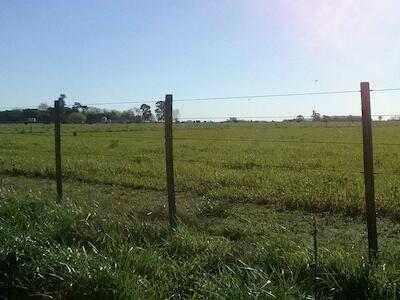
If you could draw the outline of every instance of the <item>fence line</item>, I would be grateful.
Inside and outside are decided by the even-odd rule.
[[[126,156],[126,155],[123,156],[114,154],[104,153],[83,152],[75,153],[70,153],[65,151],[61,151],[63,157],[64,156],[70,156],[74,157],[79,156],[85,156],[86,159],[88,155],[90,157],[96,156],[94,157],[110,157],[123,159],[124,158],[160,158],[164,157],[164,155],[160,153],[161,154],[153,154],[152,156],[148,155],[130,155]],[[54,154],[54,149],[53,151],[49,150],[36,150],[32,149],[26,150],[17,150],[5,149],[1,149],[1,151],[15,152],[22,153],[26,153],[47,154]]]
[[[270,94],[259,95],[237,96],[214,97],[202,98],[186,98],[174,100],[174,102],[183,102],[202,101],[225,100],[241,100],[241,99],[270,98],[291,97],[308,96],[321,95],[344,94],[359,93],[359,90],[346,90],[342,91],[330,91],[312,92],[292,93]]]
[[[330,91],[310,92],[290,93],[268,94],[257,95],[237,96],[212,97],[198,98],[186,98],[174,99],[174,102],[181,102],[204,101],[231,100],[252,99],[272,98],[283,97],[302,96],[323,95],[342,94],[359,93],[359,90],[341,90],[339,91]],[[97,102],[87,103],[86,106],[103,105],[116,105],[137,104],[141,104],[154,103],[162,100],[130,100],[132,101],[108,102]]]
[[[294,120],[300,116],[304,117],[306,121],[307,120],[311,120],[315,117],[313,115],[301,114],[294,115],[279,115],[257,116],[240,116],[236,115],[216,116],[197,116],[179,117],[178,120],[208,120],[215,119],[228,120],[231,118],[237,118],[240,122],[240,119],[283,119],[287,118],[291,120]],[[323,115],[319,118],[314,121],[324,121],[324,116],[328,117],[325,120],[329,122],[341,122],[336,120],[329,120],[329,118],[336,117],[348,117],[361,118],[361,115],[353,114],[337,114],[332,116],[328,115]],[[23,124],[27,125],[34,126],[38,124],[43,125],[50,123],[39,123],[41,122],[33,123],[28,123],[24,121],[0,121],[0,124]],[[372,114],[371,117],[400,117],[400,113],[398,114]],[[129,122],[127,123],[111,123],[123,126],[129,125],[136,124],[134,125],[147,124],[143,122]],[[361,122],[361,120],[348,120],[344,119],[343,122]],[[96,132],[95,130],[79,131],[82,132]],[[87,125],[91,125],[90,123],[84,123]],[[157,122],[152,123],[157,125]],[[73,125],[79,125],[78,123]],[[109,124],[103,124],[106,126]],[[117,131],[111,131],[114,132],[119,132]]]
[[[184,102],[201,101],[224,100],[244,99],[255,98],[270,98],[291,97],[306,96],[323,95],[346,94],[352,94],[359,93],[361,90],[336,90],[332,91],[327,91],[305,92],[282,93],[272,94],[255,95],[239,96],[231,96],[215,97],[193,98],[180,98],[174,100],[174,102]],[[99,102],[87,103],[86,106],[101,105],[116,105],[133,104],[137,104],[154,103],[162,100],[131,100],[133,101],[109,102]],[[395,87],[393,88],[383,88],[371,89],[370,92],[391,92],[400,91],[400,87]],[[30,106],[23,106],[19,107],[11,106],[1,106],[0,110],[7,109],[16,109],[20,110],[25,109],[37,109]]]
[[[375,89],[371,89],[370,92],[387,92],[396,91],[400,91],[400,87],[398,88],[391,88]]]
[[[260,167],[270,168],[275,169],[279,169],[297,172],[301,173],[304,171],[310,171],[339,173],[343,174],[347,173],[354,174],[363,174],[363,171],[351,170],[342,170],[331,168],[321,168],[303,167],[305,166],[299,167],[294,166],[278,165],[264,164],[260,164]],[[225,164],[236,163],[236,161],[232,161],[216,160],[214,159],[210,161],[188,160],[178,158],[173,160],[180,162],[192,163],[195,162],[195,163],[204,164],[205,162],[210,163],[218,163]]]
[[[173,141],[197,141],[230,142],[249,142],[272,143],[282,143],[305,144],[321,144],[350,145],[363,145],[362,141],[358,142],[336,141],[327,141],[323,140],[315,141],[289,140],[282,140],[276,139],[272,140],[266,139],[240,139],[218,138],[197,138],[175,137]],[[120,136],[116,137],[111,135],[83,135],[87,138],[106,138],[127,139],[135,141],[143,140],[158,141],[162,142],[162,137],[136,136]],[[375,146],[400,146],[400,143],[376,142],[372,144]],[[29,134],[44,136],[49,137],[54,137],[54,135],[37,133],[26,133]],[[72,135],[66,135],[65,133],[61,135],[61,138],[76,138]],[[118,133],[123,132],[136,132],[134,131],[114,131]],[[103,131],[95,131],[97,133],[102,133]],[[110,131],[104,131],[108,133],[113,133]],[[16,133],[6,133],[9,134],[18,134]]]
[[[222,116],[201,116],[199,117],[195,116],[183,117],[179,117],[180,120],[208,120],[215,119],[228,120],[231,118],[236,118],[239,122],[241,118],[242,119],[283,119],[287,118],[291,121],[296,120],[300,116],[304,117],[305,120],[313,120],[314,116],[302,114],[296,115],[288,115],[284,116],[284,115],[278,116],[280,115],[270,116],[238,116],[234,115]],[[332,116],[326,115],[324,120],[324,114],[314,121],[318,122],[322,122],[325,120],[327,122],[341,122],[339,121],[346,122],[361,122],[361,115],[351,114],[346,115],[344,114],[340,114]],[[400,117],[400,114],[374,114],[370,117]],[[329,118],[333,118],[336,117],[347,117],[360,118],[360,120],[346,120],[346,119],[338,121],[336,120],[329,120]],[[288,121],[287,119],[283,121]]]
[[[236,139],[188,138],[182,137],[172,138],[172,95],[167,95],[165,101],[165,149],[169,212],[170,222],[171,228],[176,229],[175,187],[174,182],[173,155],[173,140],[180,141],[194,141],[249,142],[284,143],[313,144],[363,145],[364,165],[364,171],[348,170],[342,170],[301,166],[291,166],[262,164],[262,167],[296,171],[297,172],[309,171],[350,173],[364,174],[366,208],[368,235],[368,245],[371,261],[376,258],[378,251],[376,224],[375,199],[374,188],[374,174],[387,175],[400,175],[395,173],[375,172],[373,168],[373,145],[394,146],[399,146],[400,144],[396,143],[377,143],[373,144],[372,137],[372,118],[370,106],[370,92],[389,92],[400,91],[400,88],[395,88],[377,89],[371,90],[368,83],[365,82],[361,84],[361,90],[322,91],[318,92],[290,93],[220,97],[196,98],[186,98],[176,99],[175,102],[215,101],[232,100],[248,100],[252,99],[269,100],[273,98],[292,97],[324,95],[353,94],[361,94],[362,110],[362,120],[363,138],[362,143],[358,142],[325,141],[275,140],[245,139]],[[54,102],[55,116],[55,146],[57,190],[57,194],[60,200],[62,196],[61,157],[61,143],[60,100]],[[92,103],[87,105],[111,105],[141,103],[145,103],[148,101],[128,101],[124,102],[114,102]],[[108,137],[106,136],[97,136],[83,135],[86,137]],[[138,140],[145,139],[148,137],[135,137]],[[152,136],[149,140],[161,140]],[[376,116],[398,116],[381,114]],[[132,139],[132,137],[117,137],[118,139],[123,138],[127,138]],[[71,137],[64,134],[61,137]],[[178,158],[176,161],[186,161]],[[267,117],[252,117],[255,118],[269,118]],[[118,131],[104,131],[111,133]],[[98,133],[103,133],[100,131],[92,131]],[[129,132],[129,130],[125,130],[122,132]],[[105,156],[115,156],[113,155],[102,155]]]
[[[297,172],[309,171],[338,173],[361,174],[365,173],[361,170],[350,170],[331,168],[316,168],[304,166],[298,166],[276,165],[266,164],[261,161],[257,161],[260,163],[260,167],[264,167],[276,169],[280,169]],[[159,159],[164,157],[164,154],[143,155],[133,155],[123,156],[114,154],[104,153],[82,152],[78,153],[74,153],[62,152],[62,156],[73,157],[77,157],[82,156],[82,160],[86,160],[92,157],[110,157],[118,159],[129,159],[142,158],[150,160],[153,159]],[[216,163],[228,165],[232,163],[242,163],[237,160],[225,160],[215,159],[209,160],[187,159],[182,158],[178,158],[174,158],[175,162],[204,164],[205,163],[214,164]],[[54,154],[54,151],[48,150],[14,150],[2,149],[2,151],[9,151],[21,153],[53,154]],[[375,175],[394,176],[400,176],[400,171],[394,170],[386,170],[382,171],[374,172]]]
[[[335,173],[339,173],[346,174],[344,173],[357,174],[364,174],[364,171],[360,170],[348,170],[332,168],[317,168],[301,166],[302,167],[282,165],[260,164],[260,167],[263,167],[279,169],[284,169],[292,171],[296,171],[300,173],[304,171],[319,171],[328,173],[330,172]],[[211,160],[203,161],[205,160],[199,161],[201,160],[187,159],[175,158],[174,160],[178,162],[193,163],[203,164],[206,163],[217,163],[226,164],[235,163],[238,161],[220,160],[214,160],[216,159]],[[374,172],[375,175],[396,176],[400,176],[400,171],[392,170],[388,170],[383,172]]]
[[[298,166],[276,165],[266,164],[261,161],[260,163],[260,167],[265,167],[269,168],[280,169],[297,172],[309,171],[340,173],[361,174],[365,173],[361,170],[348,170],[332,168],[316,168],[304,166]],[[77,157],[82,156],[82,160],[86,160],[92,157],[110,157],[118,159],[129,159],[142,158],[150,160],[153,159],[158,159],[164,157],[164,155],[160,154],[150,156],[148,155],[135,155],[123,156],[114,154],[98,153],[85,152],[77,153],[72,153],[62,152],[62,156],[73,157]],[[218,163],[228,165],[232,163],[240,163],[240,161],[234,160],[217,160],[219,159],[205,160],[188,159],[180,158],[176,158],[173,160],[177,162],[202,164],[207,163]],[[54,154],[54,151],[48,150],[36,151],[38,150],[11,150],[14,152],[46,154]],[[392,170],[387,170],[382,172],[374,172],[375,175],[396,176],[400,176],[400,171]]]
[[[363,145],[363,143],[361,142],[347,142],[337,141],[339,142],[331,141],[311,141],[289,140],[272,140],[262,139],[264,140],[258,139],[229,139],[223,138],[223,139],[201,138],[174,138],[174,140],[197,141],[207,141],[230,142],[251,142],[274,143],[284,143],[307,144],[325,144],[330,145],[328,144],[347,145]],[[400,146],[400,143],[375,143],[372,145],[381,146]]]

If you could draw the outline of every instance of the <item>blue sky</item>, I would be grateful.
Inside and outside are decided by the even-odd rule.
[[[299,0],[203,0],[115,1],[95,0],[43,1],[1,0],[0,5],[0,106],[35,106],[42,102],[51,103],[61,93],[66,93],[69,104],[75,101],[83,103],[113,102],[162,99],[166,93],[172,93],[175,98],[193,98],[340,90],[358,90],[360,81],[370,81],[372,88],[400,87],[400,3],[396,0],[339,0],[335,1]],[[313,108],[324,114],[359,114],[360,103],[359,94],[314,96],[236,101],[226,101],[175,103],[182,117],[223,116],[261,116],[310,114]],[[400,92],[372,94],[374,114],[400,114]],[[126,109],[136,105],[109,105],[100,107],[114,109]]]

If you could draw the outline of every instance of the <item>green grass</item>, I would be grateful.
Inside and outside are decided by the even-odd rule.
[[[381,242],[382,253],[380,263],[370,267],[365,259],[365,246],[364,225],[361,219],[334,215],[318,215],[318,279],[314,286],[314,276],[311,213],[279,211],[266,206],[220,202],[215,203],[205,198],[178,194],[179,231],[172,234],[168,228],[164,194],[157,192],[140,192],[115,186],[79,184],[70,180],[64,184],[69,196],[59,205],[53,195],[54,184],[48,180],[28,179],[21,177],[6,177],[1,180],[0,201],[1,242],[0,259],[0,294],[9,299],[21,299],[35,296],[45,299],[168,299],[194,298],[233,299],[298,299],[317,295],[319,299],[337,298],[344,299],[382,298],[394,299],[399,296],[400,226],[388,220],[380,220],[380,230],[389,233]]]
[[[54,181],[54,139],[51,125],[1,125],[0,131],[0,295],[8,299],[40,298],[47,299],[204,299],[295,299],[313,297],[320,299],[397,299],[400,295],[400,226],[397,222],[400,215],[400,175],[398,145],[400,133],[398,123],[374,123],[375,162],[376,172],[399,174],[395,176],[380,175],[376,176],[380,258],[376,265],[370,266],[367,261],[365,223],[362,217],[363,205],[363,176],[349,171],[362,171],[361,129],[358,123],[322,124],[318,123],[288,124],[247,123],[243,124],[177,124],[174,128],[174,143],[179,231],[172,234],[168,228],[165,189],[165,169],[163,128],[160,124],[63,126],[63,164],[65,197],[62,203],[56,203]],[[312,216],[316,213],[318,221],[318,255],[317,278],[314,282]],[[314,141],[330,142],[322,145]]]
[[[352,215],[361,213],[363,209],[363,191],[361,129],[359,123],[348,123],[326,124],[308,122],[300,125],[292,124],[285,125],[278,123],[273,124],[259,123],[233,124],[177,124],[174,128],[174,146],[177,189],[203,195],[213,199],[237,202],[272,203],[289,208],[300,208],[315,211],[330,211],[345,212]],[[163,128],[161,124],[107,125],[63,125],[62,151],[63,155],[63,170],[65,178],[97,183],[106,183],[152,190],[165,190],[165,170]],[[49,178],[54,177],[54,159],[52,127],[48,125],[3,125],[0,131],[0,163],[0,170],[4,173]],[[396,144],[400,137],[399,123],[374,123],[375,161],[375,171],[380,174],[376,176],[377,207],[380,214],[399,218],[400,214],[400,145],[387,145],[391,143]]]

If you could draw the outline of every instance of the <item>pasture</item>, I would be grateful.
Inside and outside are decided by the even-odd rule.
[[[192,124],[176,124],[174,130],[174,156],[177,191],[191,192],[214,199],[236,202],[271,203],[290,208],[300,208],[316,211],[335,211],[358,215],[363,209],[363,167],[361,129],[360,123],[319,123],[306,122],[292,124],[270,123],[250,123],[228,124],[214,123]],[[161,191],[165,190],[165,168],[163,126],[159,124],[106,125],[64,125],[62,135],[63,178],[95,183],[105,183],[137,188]],[[0,171],[10,175],[18,174],[44,178],[54,177],[54,139],[52,125],[10,125],[0,127]],[[374,142],[377,201],[378,212],[397,218],[400,214],[400,122],[383,122],[374,124]]]
[[[395,298],[399,296],[400,227],[397,222],[400,218],[400,122],[377,122],[373,124],[379,237],[381,256],[377,266],[367,266],[365,224],[363,217],[364,197],[361,123],[325,123],[319,122],[277,123],[249,122],[245,123],[174,123],[174,153],[179,229],[174,235],[168,232],[163,124],[130,124],[62,125],[62,156],[65,200],[59,204],[55,202],[54,173],[54,138],[52,125],[24,124],[0,125],[0,220],[2,224],[0,262],[2,270],[0,291],[10,293],[11,298],[35,297],[108,299],[145,298],[279,298]],[[318,263],[314,265],[313,231],[312,216],[317,217]]]

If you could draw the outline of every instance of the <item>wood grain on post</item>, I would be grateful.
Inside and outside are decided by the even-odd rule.
[[[167,190],[168,192],[169,218],[169,220],[171,229],[175,231],[177,228],[176,207],[175,198],[174,177],[173,156],[173,146],[172,123],[172,107],[173,95],[166,95],[165,101],[164,112],[165,124],[165,140],[166,162]]]
[[[54,111],[55,133],[55,152],[56,174],[56,178],[57,192],[58,200],[61,200],[63,196],[62,187],[62,176],[61,155],[61,107],[59,99],[58,101],[54,101]]]
[[[377,228],[376,221],[376,213],[375,196],[374,177],[373,154],[372,131],[371,109],[370,100],[370,88],[368,82],[361,82],[361,89],[362,113],[363,141],[364,172],[365,191],[366,213],[368,236],[368,245],[370,261],[374,260],[378,254]]]

